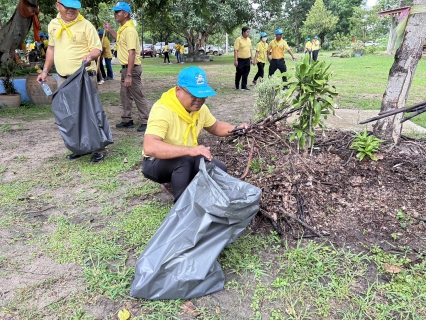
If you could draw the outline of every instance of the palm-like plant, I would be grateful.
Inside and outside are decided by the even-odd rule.
[[[315,139],[315,128],[319,127],[324,130],[326,127],[324,121],[330,113],[334,114],[334,99],[338,94],[333,86],[328,83],[333,73],[329,71],[330,65],[327,66],[324,61],[319,61],[310,63],[308,54],[305,58],[297,65],[294,77],[289,78],[289,81],[282,84],[290,87],[287,93],[287,99],[292,99],[292,107],[297,108],[302,107],[299,117],[291,124],[294,130],[290,138],[290,142],[297,138],[298,147],[303,149],[307,145],[312,150]]]

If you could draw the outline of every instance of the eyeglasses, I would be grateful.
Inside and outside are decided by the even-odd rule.
[[[206,98],[200,98],[196,97],[193,95],[183,87],[180,87],[184,92],[188,94],[192,101],[193,102],[198,99],[202,100],[206,100]]]
[[[69,10],[77,10],[77,9],[69,7],[68,7],[64,5],[60,2],[55,2],[61,5],[64,9]]]

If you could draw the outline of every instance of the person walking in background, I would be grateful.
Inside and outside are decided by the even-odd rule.
[[[313,41],[312,42],[312,58],[315,63],[317,61],[320,48],[320,42],[318,38],[318,36],[315,36]]]
[[[227,167],[220,161],[214,158],[210,151],[210,148],[203,145],[198,145],[197,138],[203,128],[211,134],[223,137],[232,135],[231,131],[238,128],[247,128],[247,124],[236,126],[215,119],[205,103],[207,98],[216,95],[215,91],[209,86],[205,72],[200,67],[189,67],[184,69],[179,73],[176,86],[163,93],[161,97],[153,106],[149,116],[148,125],[143,144],[143,159],[142,172],[146,178],[164,185],[165,189],[172,193],[176,202],[199,170],[199,164],[201,157],[212,162],[225,172]]]
[[[117,53],[119,62],[121,65],[121,84],[120,95],[123,108],[122,118],[122,122],[116,125],[117,128],[134,128],[134,124],[132,116],[132,101],[134,100],[139,113],[141,124],[137,131],[140,132],[145,132],[147,126],[147,122],[149,114],[148,102],[143,91],[141,76],[142,72],[141,61],[139,52],[140,46],[139,37],[134,24],[131,18],[131,7],[125,2],[118,2],[116,6],[110,9],[114,12],[115,21],[121,25],[117,32],[113,30],[108,22],[104,22],[104,29],[108,31],[116,40],[118,47]]]
[[[102,46],[102,54],[101,59],[103,58],[105,62],[106,71],[106,76],[104,80],[108,81],[109,80],[113,80],[114,77],[112,67],[112,60],[113,56],[111,50],[111,46],[110,41],[106,35],[103,37]],[[101,31],[103,35],[104,30],[99,30]],[[103,66],[101,63],[101,68],[103,68]],[[104,76],[105,72],[102,73]]]
[[[181,42],[180,49],[180,61],[183,65],[184,61],[184,53],[185,51],[184,42]]]
[[[275,40],[271,41],[267,49],[268,53],[268,61],[270,62],[269,71],[269,76],[273,75],[277,69],[282,73],[287,71],[287,70],[284,58],[284,52],[287,51],[291,56],[293,60],[298,60],[293,54],[291,50],[286,41],[282,39],[283,35],[282,29],[278,28],[275,32]],[[287,79],[284,75],[282,78],[283,82],[287,82]]]
[[[169,57],[169,46],[167,40],[165,43],[164,52],[163,50],[164,60],[164,64],[166,64],[166,58],[168,62],[170,65],[171,63]]]
[[[237,91],[240,87],[240,80],[241,82],[241,90],[249,91],[247,84],[248,76],[250,72],[250,65],[252,61],[252,54],[251,41],[249,37],[250,33],[250,29],[247,25],[242,28],[242,35],[235,40],[234,47],[234,66],[236,67],[235,82],[235,88]]]
[[[99,61],[99,65],[97,75],[98,85],[102,85],[104,82],[105,77],[106,79],[106,75],[103,63],[103,52],[104,48],[102,48],[102,51]],[[102,43],[102,47],[103,47],[103,37],[104,33],[103,29],[98,31],[99,37]]]
[[[180,46],[179,42],[176,42],[174,49],[175,49],[176,62],[179,63],[180,61]]]
[[[312,56],[312,43],[310,37],[306,38],[305,48],[304,53],[309,55],[309,63],[311,62]]]
[[[54,64],[58,74],[57,84],[59,88],[65,82],[67,78],[73,74],[82,67],[82,62],[85,61],[88,65],[86,69],[93,85],[97,90],[96,64],[97,58],[101,55],[102,45],[95,27],[78,12],[81,7],[81,2],[74,0],[58,0],[55,5],[58,12],[57,18],[52,19],[48,26],[49,39],[48,46],[46,50],[46,58],[42,72],[38,75],[37,79],[38,83],[45,82],[50,69]],[[93,153],[91,160],[93,162],[98,162],[104,158],[103,153]],[[67,159],[72,160],[82,156],[73,153],[67,156]]]
[[[263,78],[264,76],[264,67],[266,62],[267,50],[268,45],[266,41],[267,39],[267,34],[263,31],[260,35],[260,40],[256,47],[256,53],[255,57],[253,61],[253,65],[257,64],[258,70],[252,82],[255,86],[258,78]]]

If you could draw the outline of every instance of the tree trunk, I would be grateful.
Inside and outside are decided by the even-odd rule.
[[[403,40],[401,45],[395,53],[395,59],[389,73],[388,84],[382,100],[381,108],[381,112],[392,110],[404,107],[408,96],[409,91],[418,63],[422,56],[422,49],[425,33],[426,35],[426,13],[415,14],[409,15]],[[403,112],[398,114],[378,120],[373,127],[374,135],[382,139],[398,143],[401,135],[402,125],[400,122],[403,116]],[[425,4],[426,0],[418,0],[413,4]]]
[[[32,23],[32,18],[23,18],[16,8],[14,13],[10,20],[0,30],[0,63],[3,63],[9,60],[13,59],[15,50],[19,47],[26,37],[31,27]],[[31,7],[36,8],[37,4],[37,0],[27,0]]]

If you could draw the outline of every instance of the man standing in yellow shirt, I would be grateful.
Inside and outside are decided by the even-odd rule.
[[[305,49],[305,54],[309,54],[309,62],[311,62],[312,54],[312,45],[311,38],[307,37],[309,38],[306,38]]]
[[[293,54],[291,50],[286,41],[282,39],[283,32],[280,28],[275,30],[275,34],[276,38],[270,43],[267,49],[268,53],[268,61],[270,62],[269,71],[269,76],[273,75],[277,69],[282,73],[287,71],[287,70],[284,58],[284,52],[287,51],[291,56],[293,60],[298,60]],[[283,82],[287,82],[287,79],[284,75],[282,78]]]
[[[134,128],[132,116],[132,101],[134,100],[139,113],[141,124],[137,131],[140,132],[145,132],[147,126],[147,122],[149,114],[148,102],[143,91],[141,78],[142,72],[140,53],[140,46],[139,37],[134,24],[131,18],[131,7],[125,2],[118,2],[116,6],[110,9],[114,12],[114,18],[121,26],[117,32],[111,29],[109,22],[104,22],[104,29],[108,31],[116,40],[118,47],[117,56],[122,68],[121,71],[121,86],[120,93],[123,109],[122,118],[122,122],[116,125],[117,128]]]
[[[315,36],[313,41],[312,44],[312,57],[313,61],[317,61],[320,48],[320,42],[318,38],[318,36]]]
[[[181,42],[180,49],[180,61],[183,65],[184,61],[184,53],[185,51],[184,42]]]
[[[249,37],[250,33],[250,29],[247,25],[242,28],[242,36],[237,38],[234,44],[234,66],[236,67],[235,82],[235,88],[237,91],[240,87],[239,85],[241,79],[241,90],[249,91],[247,84],[248,76],[250,72],[250,66],[252,59],[251,41]]]
[[[74,0],[58,0],[55,5],[58,12],[57,17],[50,22],[48,26],[49,40],[47,49],[45,63],[42,72],[37,78],[38,82],[45,82],[50,68],[55,65],[58,75],[58,87],[62,85],[70,75],[74,74],[82,65],[83,61],[87,62],[88,67],[86,69],[94,87],[97,88],[96,65],[96,59],[101,55],[102,46],[97,31],[94,26],[79,13],[78,9],[81,9],[81,2]],[[97,162],[103,159],[104,155],[100,153],[94,153],[90,161]],[[81,157],[81,155],[71,154],[66,157],[71,160]]]
[[[102,46],[102,50],[101,63],[102,61],[102,57],[105,61],[106,71],[106,75],[104,70],[103,72],[102,73],[105,81],[109,80],[113,80],[112,60],[113,56],[111,50],[111,45],[109,40],[106,34],[103,38],[104,30],[99,30],[99,35],[102,40],[102,36],[103,37]],[[104,69],[102,62],[100,65],[101,71]]]
[[[177,86],[162,94],[161,98],[154,104],[150,113],[147,130],[145,134],[143,146],[143,166],[142,171],[145,177],[158,183],[167,185],[166,189],[174,195],[174,201],[177,201],[199,170],[199,163],[202,157],[211,162],[226,172],[226,165],[214,158],[210,151],[210,148],[203,145],[198,145],[197,139],[202,129],[216,136],[231,136],[231,131],[239,127],[221,121],[217,121],[205,104],[207,98],[216,95],[215,91],[209,86],[205,72],[200,67],[189,67],[182,70],[178,75]],[[243,124],[238,126],[245,129],[248,124]]]

